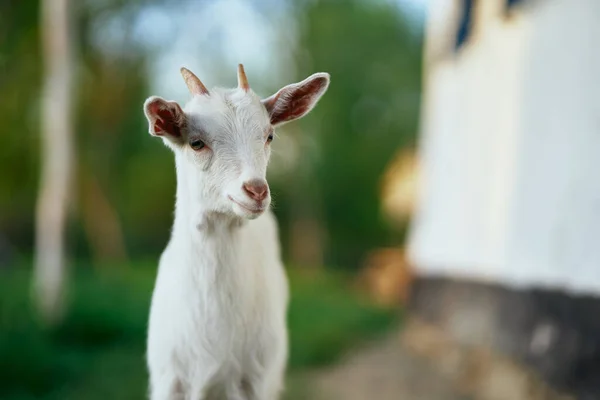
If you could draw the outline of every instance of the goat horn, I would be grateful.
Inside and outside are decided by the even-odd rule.
[[[238,88],[245,90],[243,91],[247,91],[250,89],[246,75],[242,64],[238,64]]]
[[[197,76],[185,67],[181,67],[180,71],[189,90],[193,95],[207,95],[210,93],[207,89]]]

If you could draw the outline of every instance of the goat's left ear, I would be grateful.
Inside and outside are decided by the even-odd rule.
[[[269,114],[272,126],[276,126],[300,118],[307,114],[316,105],[318,101],[326,91],[329,85],[330,77],[328,73],[316,73],[301,82],[288,85],[279,90],[278,92],[262,101]]]
[[[156,136],[164,137],[176,142],[183,140],[184,129],[186,124],[186,119],[182,109],[176,102],[171,101],[167,101],[157,96],[152,96],[145,101],[144,106],[144,112],[149,124],[149,131],[151,135]]]

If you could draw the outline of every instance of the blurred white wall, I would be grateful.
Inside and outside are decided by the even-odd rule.
[[[568,0],[522,1],[508,16],[504,13],[506,0],[475,1],[472,33],[465,44],[455,52],[454,46],[463,0],[435,0],[430,3],[425,54],[425,75],[420,147],[421,181],[419,201],[410,237],[409,252],[412,262],[422,275],[435,275],[492,281],[514,286],[532,286],[561,287],[576,291],[600,293],[600,182],[595,171],[600,171],[600,60],[597,44],[600,39],[600,2],[596,0]]]

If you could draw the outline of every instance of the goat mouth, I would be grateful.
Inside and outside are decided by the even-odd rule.
[[[229,200],[246,210],[250,212],[255,214],[264,212],[266,208],[267,207],[250,207],[236,200],[231,196],[228,196]]]

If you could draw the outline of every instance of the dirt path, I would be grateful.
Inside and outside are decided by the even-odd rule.
[[[292,382],[294,396],[289,396],[288,400],[308,399],[313,400],[418,400],[465,400],[465,398],[455,394],[449,382],[431,370],[425,362],[412,356],[401,345],[398,333],[383,340],[364,347],[348,355],[339,364],[303,377]]]

